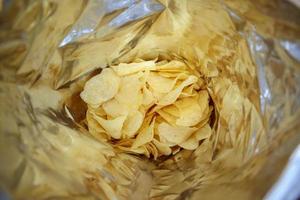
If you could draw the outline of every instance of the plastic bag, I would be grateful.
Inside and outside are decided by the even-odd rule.
[[[300,102],[299,41],[300,26],[297,20],[298,10],[291,6],[273,6],[281,3],[274,1],[241,1],[227,0],[223,1],[181,0],[162,1],[148,0],[135,1],[101,0],[80,1],[66,0],[50,0],[46,1],[13,1],[3,10],[1,18],[0,53],[1,101],[1,143],[0,152],[2,163],[0,176],[2,187],[16,199],[28,198],[43,199],[57,198],[122,199],[178,199],[189,198],[218,199],[228,194],[233,198],[261,198],[276,180],[274,178],[267,183],[266,178],[279,173],[281,169],[273,168],[274,163],[284,164],[283,158],[287,157],[300,140],[297,132]],[[93,139],[85,128],[78,123],[85,118],[86,105],[80,100],[79,94],[87,80],[102,68],[124,62],[129,63],[137,58],[146,60],[157,59],[181,59],[195,66],[206,66],[200,69],[210,81],[208,85],[215,107],[215,132],[210,139],[206,140],[194,151],[182,150],[175,155],[161,160],[155,161],[117,151],[110,143],[102,143]],[[240,62],[230,63],[233,55],[241,57]],[[220,101],[218,93],[225,93]],[[216,71],[223,76],[216,77]],[[257,192],[250,194],[249,189]],[[283,13],[289,13],[288,19]],[[268,11],[271,4],[274,8]],[[264,171],[272,171],[269,175]]]

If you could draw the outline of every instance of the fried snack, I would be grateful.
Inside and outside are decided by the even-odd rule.
[[[179,147],[184,149],[193,150],[199,146],[199,141],[210,137],[211,133],[211,128],[209,124],[210,115],[213,108],[209,106],[210,96],[204,86],[204,81],[199,75],[193,74],[189,66],[183,62],[177,60],[156,62],[154,61],[145,61],[127,64],[124,63],[104,69],[101,73],[93,77],[86,82],[84,89],[81,93],[81,97],[88,106],[87,115],[87,125],[91,134],[100,140],[115,141],[115,146],[123,150],[139,154],[143,154],[148,157],[152,155],[155,159],[162,155],[169,155],[176,152]]]

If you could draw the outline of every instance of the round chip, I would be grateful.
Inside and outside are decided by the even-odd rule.
[[[119,88],[120,82],[120,78],[114,73],[112,69],[108,68],[102,70],[100,74],[95,76],[88,81],[85,85],[83,90],[80,95],[83,100],[89,105],[93,107],[97,107],[103,103],[104,102],[114,97],[117,93]]]

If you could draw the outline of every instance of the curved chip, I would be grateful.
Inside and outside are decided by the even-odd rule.
[[[158,150],[155,145],[150,142],[150,143],[147,144],[147,147],[153,156],[155,160],[156,160],[159,154]]]
[[[192,136],[182,143],[179,144],[179,146],[185,149],[190,150],[195,150],[199,145],[199,140],[196,140],[198,139],[194,136],[196,135],[192,135]]]
[[[198,130],[196,131],[195,135],[197,139],[198,140],[202,140],[210,137],[212,133],[212,130],[209,124],[207,122],[205,125]]]
[[[180,113],[179,109],[175,106],[173,105],[175,104],[171,105],[170,105],[162,108],[163,111],[167,113],[176,117],[180,117]]]
[[[162,143],[155,139],[153,139],[153,144],[155,145],[159,152],[160,153],[164,155],[170,155],[172,152],[171,148],[167,145],[164,143]]]
[[[198,92],[198,102],[203,111],[209,106],[209,95],[207,91],[206,90],[202,90]]]
[[[142,104],[146,106],[148,106],[154,103],[155,101],[155,99],[151,91],[145,86],[143,88],[143,100]]]
[[[176,82],[176,79],[172,79],[160,76],[159,74],[151,72],[148,77],[147,81],[152,89],[157,92],[162,93],[166,93],[170,92],[173,88]]]
[[[103,103],[104,102],[114,97],[117,93],[119,89],[120,82],[120,78],[114,73],[112,69],[108,68],[104,69],[103,69],[101,73],[95,76],[86,82],[84,89],[81,93],[80,95],[83,100],[88,104],[93,107],[97,107]]]
[[[175,125],[176,123],[176,117],[166,112],[162,109],[160,110],[155,111],[167,122],[170,124]]]
[[[126,116],[121,116],[111,120],[107,120],[102,118],[95,115],[94,116],[95,120],[97,120],[102,127],[106,130],[109,135],[115,139],[120,139],[122,134],[122,130],[121,132],[125,119],[126,119]]]
[[[136,139],[133,144],[132,147],[133,149],[141,146],[149,142],[153,139],[154,133],[154,127],[155,119],[153,119],[151,123],[148,127],[143,128],[139,134],[137,135]]]
[[[95,115],[103,117],[106,116],[106,113],[102,107],[94,108],[90,106],[88,106],[88,112],[92,114],[96,114]]]
[[[105,132],[105,131],[98,122],[94,119],[93,115],[89,112],[87,112],[86,116],[86,120],[88,125],[88,129],[91,135],[92,135],[97,139],[101,141],[105,141],[110,138]]]
[[[197,77],[192,75],[191,75],[177,87],[171,91],[161,99],[158,103],[158,105],[164,106],[169,105],[174,103],[180,95],[180,94],[185,87],[194,83],[197,82]]]
[[[143,122],[144,118],[144,114],[139,111],[135,111],[135,112],[129,114],[127,118],[124,123],[123,130],[125,136],[127,136],[124,138],[132,138],[136,134],[138,130],[141,126]]]
[[[186,64],[180,61],[174,60],[171,61],[160,65],[157,65],[156,69],[162,71],[174,72],[175,71],[185,71],[187,67],[186,68]]]
[[[140,79],[142,76],[142,74],[138,73],[137,74],[126,76],[121,79],[120,88],[118,92],[115,97],[115,98],[119,103],[124,105],[126,106],[128,110],[138,110],[139,107],[142,103],[143,94],[142,96],[142,90],[141,90],[143,86],[141,83]]]
[[[174,105],[177,107],[180,113],[180,117],[176,120],[176,125],[181,126],[194,126],[202,120],[203,111],[198,102],[196,98],[183,98],[183,99],[176,101]]]
[[[136,73],[140,71],[147,70],[153,70],[157,67],[156,66],[154,61],[146,61],[137,63],[132,63],[126,64],[128,63],[122,63],[116,66],[112,66],[111,68],[120,76],[123,76]]]
[[[129,111],[128,107],[124,104],[121,104],[118,100],[114,99],[112,99],[102,104],[102,107],[106,114],[114,118],[123,115],[128,115]]]
[[[183,127],[176,126],[172,126],[164,122],[158,125],[158,132],[159,136],[161,139],[161,141],[165,141],[166,142],[171,146],[184,142],[185,140],[191,136],[191,134],[197,130],[197,128]]]
[[[210,137],[212,132],[210,127],[209,124],[205,124],[204,126],[199,129],[194,133],[193,132],[192,136],[182,143],[178,145],[181,147],[188,150],[195,150],[199,145],[199,141]]]

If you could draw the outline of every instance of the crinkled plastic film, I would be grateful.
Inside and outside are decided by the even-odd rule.
[[[299,41],[300,25],[298,8],[287,2],[279,1],[226,0],[222,1],[188,0],[110,0],[65,0],[4,1],[1,14],[0,45],[0,160],[0,188],[15,199],[51,199],[55,198],[110,199],[220,199],[226,195],[234,199],[245,199],[262,198],[275,182],[293,149],[299,144],[300,70]],[[192,68],[194,73],[203,76],[205,88],[209,93],[213,107],[212,135],[200,143],[196,150],[181,150],[173,155],[155,160],[141,155],[128,153],[114,147],[111,143],[95,139],[84,125],[87,107],[79,95],[88,80],[105,68],[123,63],[131,63],[140,60],[180,60]]]

